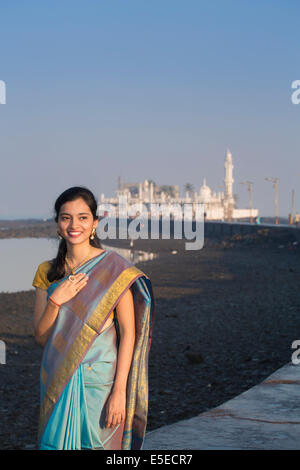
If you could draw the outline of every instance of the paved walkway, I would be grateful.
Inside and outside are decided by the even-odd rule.
[[[184,420],[146,433],[143,450],[178,450],[182,449],[225,450],[253,450],[257,449],[274,450],[300,450],[300,366],[289,363],[276,371],[262,382],[236,397],[219,406],[190,419]]]

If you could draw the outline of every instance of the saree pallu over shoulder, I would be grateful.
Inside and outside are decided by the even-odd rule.
[[[122,438],[122,450],[140,449],[143,443],[146,427],[148,408],[148,358],[151,342],[153,323],[154,302],[150,280],[145,274],[125,259],[113,251],[106,251],[105,256],[101,255],[81,266],[76,272],[87,272],[89,276],[88,284],[72,299],[61,306],[53,331],[45,347],[41,367],[41,401],[39,425],[39,441],[41,441],[45,428],[62,393],[80,365],[96,339],[101,337],[100,331],[108,318],[127,289],[131,288],[133,297],[135,317],[135,343],[130,371],[128,376],[126,396],[126,416]],[[48,287],[48,298],[59,283]]]

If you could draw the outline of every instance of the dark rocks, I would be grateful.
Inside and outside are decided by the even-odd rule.
[[[199,364],[205,361],[201,353],[195,351],[189,350],[184,353],[184,354],[188,361],[192,364]],[[189,347],[188,349],[190,349]]]

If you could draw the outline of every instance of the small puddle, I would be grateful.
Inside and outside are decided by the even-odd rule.
[[[158,257],[158,255],[152,252],[147,252],[139,250],[120,248],[116,247],[112,247],[103,243],[101,243],[104,249],[108,249],[117,253],[129,261],[134,264],[145,261],[150,261]]]

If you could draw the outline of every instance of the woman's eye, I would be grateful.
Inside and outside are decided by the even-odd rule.
[[[62,216],[61,219],[62,220],[67,220],[70,218],[66,216]],[[79,218],[81,219],[87,219],[87,217],[86,216],[82,216],[82,217]]]

